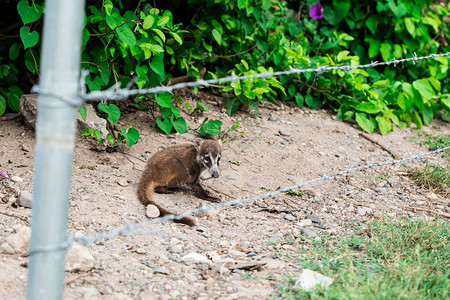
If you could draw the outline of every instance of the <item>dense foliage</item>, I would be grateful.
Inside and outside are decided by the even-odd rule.
[[[82,44],[82,68],[90,71],[86,81],[89,90],[105,89],[119,82],[126,86],[134,76],[136,86],[140,88],[166,84],[171,77],[188,74],[192,78],[212,78],[231,74],[242,75],[294,68],[306,68],[327,65],[352,65],[410,57],[415,53],[419,55],[450,52],[448,16],[450,6],[427,0],[412,1],[400,0],[362,1],[358,2],[347,0],[319,1],[243,0],[134,1],[125,0],[87,1]],[[419,128],[437,116],[448,119],[450,115],[450,98],[447,56],[434,59],[374,69],[358,69],[328,72],[245,80],[223,85],[222,91],[229,95],[225,105],[230,116],[241,107],[247,107],[257,117],[259,101],[294,101],[299,105],[317,109],[325,106],[336,111],[339,120],[354,119],[364,131],[373,132],[377,127],[383,135],[392,130],[392,123],[402,128],[414,122]],[[7,1],[0,20],[2,42],[0,46],[0,116],[7,110],[18,111],[18,98],[38,80],[43,7],[43,0]],[[196,109],[169,94],[138,96],[128,106],[138,109],[147,109],[156,103],[161,114],[156,121],[158,127],[167,134],[174,130],[183,134],[189,127],[180,113],[182,108],[207,112],[208,108],[198,102]],[[199,131],[203,136],[220,133],[221,121],[205,119]],[[137,131],[123,129],[117,140],[108,137],[112,146],[125,139],[130,146],[136,139]],[[118,106],[102,104],[97,108],[110,118],[110,111],[117,112]],[[310,16],[312,5],[324,7],[315,15]],[[91,131],[85,134],[99,135]]]

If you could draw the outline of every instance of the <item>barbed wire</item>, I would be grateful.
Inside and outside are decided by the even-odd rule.
[[[412,61],[414,64],[419,61],[432,58],[433,59],[440,57],[446,56],[450,59],[450,52],[439,54],[433,54],[426,56],[418,57],[414,51],[414,55],[410,58],[400,59],[393,58],[391,61],[381,62],[376,61],[369,64],[351,66],[347,65],[337,66],[322,66],[314,68],[298,69],[292,67],[288,70],[272,72],[264,72],[255,74],[239,76],[235,76],[233,72],[231,76],[207,80],[199,79],[189,82],[184,82],[168,86],[161,86],[143,89],[130,89],[134,82],[133,80],[128,84],[126,88],[121,88],[120,81],[108,89],[103,91],[93,91],[86,94],[86,86],[85,79],[88,74],[88,71],[83,71],[80,80],[80,89],[78,97],[74,98],[70,98],[52,91],[43,89],[36,85],[32,88],[32,92],[54,97],[69,105],[77,107],[88,101],[113,100],[124,100],[131,96],[150,94],[158,94],[167,92],[171,93],[174,90],[186,87],[196,87],[203,86],[207,87],[211,85],[226,82],[231,82],[255,78],[259,78],[264,79],[268,77],[275,76],[289,75],[309,72],[318,73],[335,70],[341,70],[347,72],[353,69],[373,68],[380,66],[392,65],[397,66],[397,64]]]
[[[245,198],[239,198],[228,202],[212,204],[207,206],[204,205],[198,208],[188,210],[179,215],[168,215],[144,221],[140,223],[135,223],[127,222],[126,224],[104,233],[99,233],[92,235],[77,235],[68,236],[67,240],[59,245],[29,249],[28,254],[32,255],[36,253],[62,250],[70,247],[73,242],[77,242],[87,246],[94,244],[106,239],[111,239],[121,235],[132,235],[143,234],[143,232],[138,232],[139,229],[160,222],[174,220],[178,220],[189,215],[201,212],[206,213],[214,209],[219,209],[232,206],[240,206],[252,201],[270,198],[293,189],[298,189],[317,182],[329,180],[336,177],[352,173],[357,171],[390,165],[394,165],[414,160],[416,160],[448,150],[450,150],[450,146],[429,152],[416,155],[411,157],[384,162],[378,162],[350,168],[331,174],[324,174],[321,176],[302,183],[296,183],[295,185],[256,196]],[[147,232],[144,234],[158,234],[159,230],[151,232]]]

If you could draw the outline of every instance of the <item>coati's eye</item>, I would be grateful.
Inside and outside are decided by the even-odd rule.
[[[206,164],[210,163],[211,161],[209,156],[204,156],[204,158],[203,159]]]
[[[217,164],[219,164],[221,157],[219,155],[217,159]]]

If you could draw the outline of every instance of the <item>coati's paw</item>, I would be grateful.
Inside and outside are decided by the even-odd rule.
[[[155,186],[154,190],[156,193],[163,194],[172,194],[176,192],[178,190],[175,188],[171,188],[160,186],[156,187]]]

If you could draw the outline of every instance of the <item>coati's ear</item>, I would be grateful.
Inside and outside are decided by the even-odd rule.
[[[222,141],[223,140],[219,139],[217,141],[222,148]]]
[[[195,138],[197,139],[194,139],[194,146],[197,151],[199,151],[203,142],[203,140],[199,138]]]

